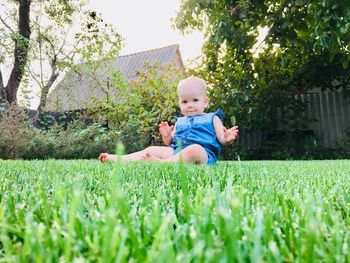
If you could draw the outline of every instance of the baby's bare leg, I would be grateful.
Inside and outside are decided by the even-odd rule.
[[[158,161],[169,162],[177,162],[181,161],[187,163],[195,163],[201,165],[206,165],[208,161],[208,157],[207,153],[203,147],[198,144],[194,144],[187,147],[175,155],[169,157],[165,159]]]
[[[157,159],[166,159],[172,156],[174,152],[173,148],[164,146],[151,146],[141,151],[121,156],[121,160],[125,161],[129,161],[146,160],[152,156]]]

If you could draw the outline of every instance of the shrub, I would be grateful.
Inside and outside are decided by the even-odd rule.
[[[337,146],[339,150],[338,149],[338,154],[339,158],[345,158],[343,159],[350,158],[350,127],[347,127],[344,132],[344,134],[341,140],[339,141]]]
[[[127,151],[130,152],[130,149],[138,149],[138,145],[161,144],[158,128],[158,124],[163,121],[172,119],[179,111],[176,90],[177,82],[182,78],[183,74],[173,64],[162,68],[158,65],[150,66],[146,64],[144,68],[144,72],[138,72],[136,80],[127,81],[118,73],[114,73],[111,83],[114,83],[114,91],[109,94],[108,101],[95,101],[96,107],[101,114],[101,117],[107,119],[110,126],[115,127],[122,131],[125,142]]]
[[[69,124],[66,130],[60,130],[56,131],[52,130],[51,133],[54,133],[56,143],[55,144],[53,157],[63,159],[82,159],[97,158],[101,152],[113,152],[115,148],[116,143],[120,140],[120,134],[116,130],[112,130],[108,131],[105,127],[102,127],[98,124],[93,124],[86,127],[83,122],[76,121]]]
[[[54,136],[53,136],[52,132],[39,130],[40,129],[35,129],[33,136],[27,144],[27,145],[23,150],[17,157],[17,158],[26,159],[45,159],[52,158],[54,154],[56,141]]]
[[[45,127],[45,131],[34,127],[28,118],[25,110],[13,105],[9,105],[1,108],[0,115],[0,159],[44,159],[52,158],[65,159],[76,159],[97,158],[101,152],[113,152],[117,143],[121,138],[120,132],[115,129],[108,129],[98,124],[87,125],[84,120],[75,120],[68,124],[60,125],[56,124],[50,127]]]
[[[6,107],[2,107],[0,113],[0,158],[5,159],[11,159],[18,158],[21,154],[28,146],[35,133],[34,129],[31,125],[24,110],[15,105],[6,105]]]
[[[142,135],[139,130],[140,127],[138,123],[129,123],[122,127],[120,132],[121,137],[120,140],[123,144],[125,148],[125,152],[127,153],[131,153],[142,150],[143,149],[149,146],[152,140],[151,136],[153,135],[149,134],[146,134]],[[153,134],[156,134],[156,131],[154,131]]]

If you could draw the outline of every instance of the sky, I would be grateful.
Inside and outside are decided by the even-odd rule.
[[[121,55],[129,54],[176,44],[180,44],[180,51],[183,59],[186,65],[189,59],[193,59],[200,55],[203,38],[202,32],[196,31],[191,34],[183,36],[179,31],[172,28],[171,18],[175,18],[176,13],[179,9],[179,5],[180,0],[90,0],[88,7],[100,13],[105,22],[113,25],[118,33],[124,38],[125,47],[121,51]]]
[[[163,47],[175,44],[179,44],[182,58],[186,66],[190,66],[189,60],[194,59],[201,54],[201,48],[203,40],[203,34],[197,30],[188,35],[183,35],[177,30],[173,29],[171,19],[175,17],[180,5],[180,0],[90,0],[87,8],[100,13],[105,23],[113,25],[115,29],[124,39],[124,46],[121,51],[120,55],[130,54]],[[36,108],[39,102],[39,97],[38,92],[35,88],[31,93],[32,99],[30,103],[30,108]],[[19,94],[19,99],[22,100],[22,94]]]

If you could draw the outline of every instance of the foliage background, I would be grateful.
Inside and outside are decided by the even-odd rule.
[[[311,120],[302,116],[306,105],[295,99],[295,95],[304,94],[312,90],[342,90],[345,97],[349,98],[350,86],[349,70],[350,52],[350,6],[348,1],[325,0],[321,1],[301,0],[289,1],[279,0],[261,1],[243,0],[239,1],[223,0],[219,1],[205,0],[201,1],[187,0],[181,2],[181,8],[175,20],[175,26],[184,33],[197,29],[205,32],[206,41],[202,49],[203,55],[201,64],[191,72],[201,76],[212,86],[210,93],[213,110],[221,106],[226,114],[225,124],[230,124],[230,117],[234,115],[241,129],[259,129],[268,135],[260,144],[266,158],[294,158],[318,156],[318,149],[313,146],[312,141],[319,141],[317,135],[308,139],[301,131]],[[260,44],[256,42],[261,28],[267,29],[267,34]],[[282,123],[285,129],[281,130],[276,129]]]

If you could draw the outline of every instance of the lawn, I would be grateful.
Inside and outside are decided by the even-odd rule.
[[[200,167],[193,165],[180,165],[136,163],[126,164],[101,164],[94,160],[64,161],[0,161],[0,262],[169,262],[350,262],[350,161],[345,160],[329,161],[261,161],[221,162],[211,167]]]

